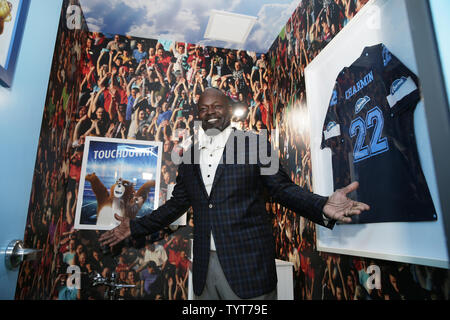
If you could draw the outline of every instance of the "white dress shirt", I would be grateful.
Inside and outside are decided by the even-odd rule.
[[[221,161],[225,146],[233,129],[231,125],[215,136],[208,136],[200,126],[199,131],[199,137],[200,159],[200,168],[204,185],[208,194],[210,194],[218,165]],[[216,249],[212,231],[211,233],[211,239],[210,250],[215,251]]]

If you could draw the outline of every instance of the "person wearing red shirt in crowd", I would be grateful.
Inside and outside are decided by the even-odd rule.
[[[117,105],[120,104],[127,103],[127,99],[126,92],[118,84],[115,76],[117,71],[114,69],[111,76],[111,83],[108,89],[103,91],[104,107],[105,110],[108,114],[111,121],[117,120]]]
[[[171,56],[167,54],[162,46],[160,46],[156,51],[156,59],[155,59],[157,64],[160,68],[161,72],[164,74],[166,74],[168,69],[171,62]]]
[[[89,71],[92,66],[95,66],[94,60],[93,41],[91,38],[87,38],[85,45],[85,48],[83,53],[83,57],[81,60],[82,65],[83,75],[86,75]]]
[[[154,68],[154,66],[156,62],[157,57],[156,53],[156,49],[154,47],[150,47],[148,52],[147,67],[148,68]]]
[[[82,159],[83,153],[81,148],[77,148],[73,155],[71,156],[70,160],[69,173],[69,177],[67,187],[67,205],[66,209],[68,214],[73,218],[74,216],[76,201],[71,205],[72,199],[77,199],[78,195],[78,184],[81,174],[81,169]]]
[[[306,263],[305,268],[303,271],[305,275],[305,296],[306,300],[312,300],[313,295],[315,272],[311,262],[311,258],[308,254],[308,256],[306,256]]]
[[[94,46],[99,47],[104,47],[104,43],[105,44],[107,39],[106,38],[104,34],[102,33],[97,32],[93,32],[92,38],[94,42]]]
[[[265,83],[263,87],[263,96],[261,99],[259,104],[259,108],[261,113],[261,120],[267,129],[270,127],[270,121],[272,117],[272,105],[270,99],[267,99],[268,95],[267,84]]]
[[[180,252],[179,253],[179,257],[178,255],[177,261],[175,265],[177,269],[178,269],[180,274],[184,275],[188,272],[190,264],[190,262],[187,256],[185,251],[184,250]]]
[[[129,265],[125,262],[125,258],[122,256],[120,256],[119,259],[118,263],[116,267],[116,273],[118,273],[118,274],[124,271],[128,271],[129,269]]]
[[[281,41],[279,41],[277,51],[278,53],[276,57],[277,61],[276,60],[276,65],[280,66],[281,65],[285,66],[286,64],[287,66],[287,57],[286,53],[287,49],[286,43],[284,43]]]
[[[164,247],[165,248],[168,254],[168,259],[169,263],[175,266],[177,266],[176,265],[180,258],[180,254],[181,250],[185,249],[186,245],[182,242],[181,237],[180,235],[176,234],[164,245]]]
[[[55,115],[55,124],[58,131],[56,132],[61,132],[64,127],[65,119],[65,112],[63,109],[63,104],[61,100],[60,103],[57,104],[57,109]]]
[[[206,60],[203,54],[203,51],[201,47],[197,46],[195,49],[194,53],[191,55],[189,57],[187,61],[188,65],[191,61],[196,60],[197,60],[197,66],[200,68],[206,68]]]
[[[177,297],[177,293],[180,292],[183,299],[186,299],[186,293],[184,288],[187,288],[187,278],[188,280],[190,262],[186,255],[186,251],[181,251],[179,255],[179,257],[178,261],[176,265],[175,273],[176,287],[174,295],[176,299]]]

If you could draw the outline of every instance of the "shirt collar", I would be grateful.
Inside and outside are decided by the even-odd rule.
[[[233,129],[232,125],[230,123],[230,125],[218,134],[214,136],[208,136],[205,132],[204,130],[200,125],[199,130],[199,147],[200,149],[205,148],[213,144],[217,147],[220,148],[224,148]]]

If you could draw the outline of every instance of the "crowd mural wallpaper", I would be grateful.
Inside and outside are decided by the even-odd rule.
[[[177,169],[171,158],[172,150],[180,148],[188,137],[194,133],[195,106],[202,91],[209,87],[217,87],[236,102],[246,106],[248,111],[244,117],[232,119],[241,130],[259,132],[266,128],[279,153],[281,163],[296,184],[313,191],[304,74],[304,69],[338,32],[345,26],[367,1],[361,0],[321,0],[301,1],[268,52],[256,53],[243,50],[212,47],[169,40],[140,38],[124,35],[89,31],[84,19],[68,24],[67,8],[78,1],[64,1],[50,76],[42,123],[25,235],[25,246],[44,250],[41,261],[24,262],[20,270],[16,294],[17,299],[75,300],[95,300],[110,299],[111,293],[105,285],[92,286],[95,275],[110,279],[113,274],[118,284],[129,285],[115,292],[115,299],[186,300],[188,296],[189,261],[193,222],[191,209],[187,213],[185,226],[173,226],[139,241],[129,241],[110,249],[99,245],[100,230],[79,230],[74,227],[84,147],[87,137],[98,137],[157,142],[162,145],[159,191],[159,205],[168,199],[175,182]],[[313,223],[269,201],[265,207],[272,216],[274,237],[278,259],[293,262],[294,298],[300,300],[448,299],[448,270],[319,252],[316,248],[316,229]],[[379,290],[367,286],[369,265],[380,265],[382,278]],[[72,282],[74,266],[81,273],[81,280]]]

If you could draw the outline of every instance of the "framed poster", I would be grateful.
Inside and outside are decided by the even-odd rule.
[[[0,84],[7,87],[11,86],[17,58],[24,27],[27,12],[29,4],[29,0],[0,0]]]
[[[128,217],[132,219],[149,214],[159,206],[159,198],[161,163],[163,148],[160,142],[137,141],[87,136],[84,148],[75,219],[75,229],[110,230],[118,225],[119,221],[115,219],[115,214]]]
[[[419,80],[414,78],[418,72],[405,0],[371,0],[305,69],[306,89],[311,128],[311,155],[314,192],[326,196],[330,195],[339,185],[339,168],[333,162],[338,154],[351,170],[346,175],[353,181],[360,181],[359,194],[367,187],[363,182],[374,190],[371,196],[380,190],[387,196],[368,204],[380,207],[371,217],[369,212],[363,220],[351,225],[337,225],[333,231],[319,226],[317,232],[317,248],[321,251],[448,268],[448,257],[443,223],[425,114],[426,102],[421,97]],[[401,192],[412,184],[396,177],[403,169],[411,166],[422,172],[429,194],[429,203],[433,210],[420,210],[417,216],[412,217],[408,214],[415,208],[403,209],[397,205],[407,197]],[[367,173],[373,177],[366,180],[357,167],[365,165],[370,161],[377,161],[395,149],[412,150],[417,147],[417,158],[405,157],[403,167],[388,159],[381,167],[387,173],[385,181],[374,171]],[[410,145],[405,149],[399,137],[386,137],[382,133],[387,131],[388,122],[406,109],[399,108],[399,102],[408,100],[413,121],[396,124],[398,132],[405,136]],[[405,74],[400,75],[390,70],[388,75],[395,74],[395,78],[386,79],[386,91],[375,88],[372,95],[366,93],[366,87],[376,87],[377,76],[375,69],[384,70],[390,66],[394,60],[400,63]],[[342,108],[351,98],[351,115],[343,121],[334,121],[328,110]],[[333,147],[323,142],[339,136]],[[361,73],[344,77],[354,69]],[[370,60],[375,51],[378,61]],[[379,92],[387,92],[383,100]],[[388,212],[389,206],[394,206],[395,210]],[[352,138],[357,139],[353,146]],[[367,68],[367,63],[374,65]],[[409,123],[409,128],[402,124]]]

